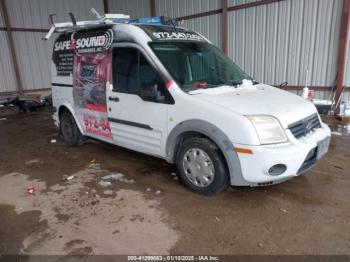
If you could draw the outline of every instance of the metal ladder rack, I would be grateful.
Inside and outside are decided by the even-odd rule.
[[[122,14],[106,14],[102,16],[92,7],[91,12],[97,16],[97,20],[81,21],[77,21],[72,13],[68,13],[71,19],[71,22],[58,23],[54,23],[53,18],[56,15],[49,15],[49,22],[51,26],[50,30],[48,32],[42,40],[49,40],[54,32],[58,33],[71,32],[77,31],[83,29],[90,29],[105,25],[122,24],[126,24],[130,22],[130,16]]]

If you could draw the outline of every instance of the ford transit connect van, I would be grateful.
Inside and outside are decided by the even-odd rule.
[[[67,145],[74,146],[80,144],[84,137],[90,137],[163,159],[169,163],[177,165],[179,180],[192,191],[206,195],[217,194],[229,186],[261,186],[277,184],[301,175],[311,168],[327,153],[330,141],[330,130],[321,120],[314,105],[303,98],[271,86],[256,82],[208,40],[198,33],[162,21],[163,18],[153,18],[147,22],[122,19],[82,26],[76,25],[64,30],[55,29],[59,34],[54,44],[52,60],[52,80],[54,119]]]

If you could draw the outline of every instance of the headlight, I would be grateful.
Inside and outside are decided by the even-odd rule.
[[[251,116],[247,116],[247,117],[252,123],[255,128],[261,144],[263,145],[287,142],[288,140],[286,136],[285,132],[282,127],[278,120],[275,117],[271,116],[257,115],[253,115]]]

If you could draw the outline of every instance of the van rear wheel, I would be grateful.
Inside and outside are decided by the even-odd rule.
[[[83,136],[80,131],[72,115],[68,112],[63,112],[60,118],[60,132],[63,138],[66,145],[69,146],[76,146],[82,144],[83,140]]]
[[[178,175],[183,184],[191,190],[197,193],[208,196],[216,195],[221,192],[229,186],[229,179],[226,162],[220,150],[213,142],[206,138],[199,138],[195,137],[185,140],[180,149],[177,160]]]

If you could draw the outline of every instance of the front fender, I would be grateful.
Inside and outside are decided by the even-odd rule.
[[[228,136],[217,127],[210,123],[206,121],[197,119],[189,120],[180,123],[173,128],[168,137],[166,145],[166,158],[169,163],[175,163],[176,159],[176,153],[178,149],[181,137],[184,133],[189,132],[196,132],[206,136],[212,140],[219,148],[223,154],[227,164],[229,171],[230,175],[230,179],[231,185],[244,186],[249,185],[243,178],[239,159],[237,154],[234,149],[233,145]]]

